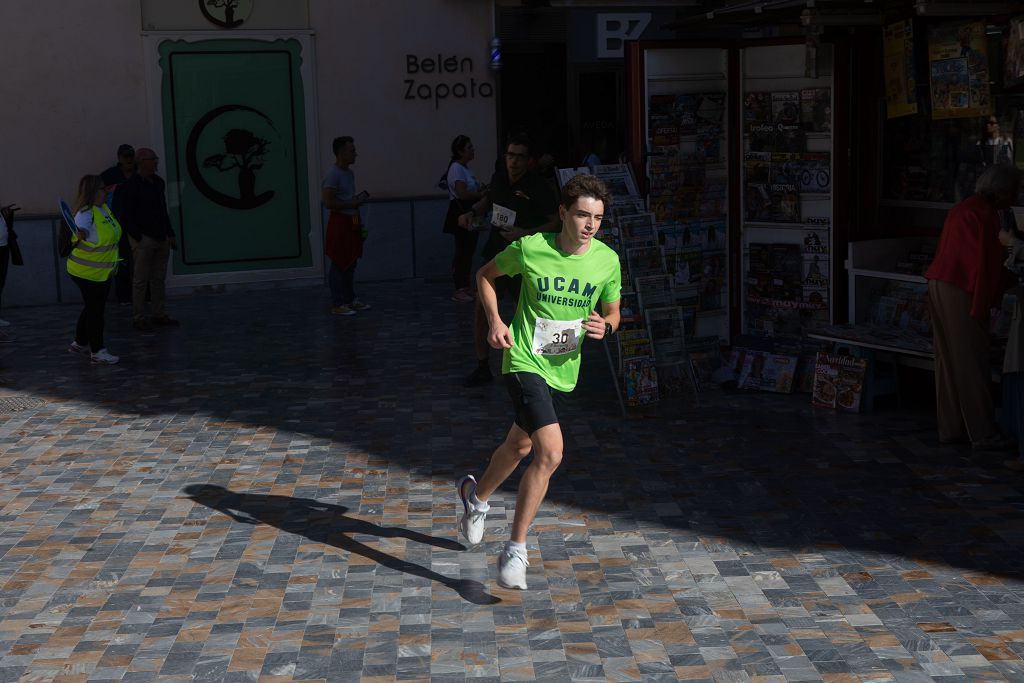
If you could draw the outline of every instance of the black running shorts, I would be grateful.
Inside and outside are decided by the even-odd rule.
[[[515,424],[529,435],[547,425],[559,423],[555,408],[556,399],[560,400],[563,394],[550,388],[539,374],[524,372],[516,372],[504,375],[506,386],[513,403],[515,414]]]

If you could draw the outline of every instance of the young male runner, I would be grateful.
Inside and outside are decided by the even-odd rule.
[[[562,232],[530,234],[512,243],[477,272],[479,297],[488,321],[488,343],[503,350],[502,372],[515,409],[515,420],[504,442],[496,449],[480,481],[467,474],[456,486],[465,511],[458,527],[471,545],[479,544],[483,538],[488,499],[531,451],[535,454],[519,485],[511,538],[499,558],[498,584],[504,587],[526,589],[527,533],[545,496],[550,478],[562,460],[563,438],[553,403],[553,392],[571,392],[577,383],[583,337],[599,340],[618,329],[621,276],[617,253],[593,238],[599,229],[610,196],[604,182],[591,175],[576,176],[563,186],[559,210]],[[522,275],[519,303],[510,330],[500,318],[494,280],[503,275]],[[602,313],[594,312],[599,300]]]

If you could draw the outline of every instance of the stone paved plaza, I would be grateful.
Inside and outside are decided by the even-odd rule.
[[[600,345],[590,344],[578,393],[563,413],[567,453],[530,537],[529,591],[505,591],[494,584],[496,554],[512,520],[514,480],[493,500],[485,546],[466,550],[456,537],[455,478],[477,472],[512,420],[503,386],[464,390],[459,380],[471,367],[471,308],[448,301],[448,287],[412,281],[362,286],[374,310],[349,318],[329,317],[323,289],[276,289],[171,300],[182,328],[143,334],[130,331],[127,308],[108,307],[108,347],[124,361],[104,368],[66,352],[78,305],[5,311],[19,340],[3,347],[6,386],[0,393],[0,681],[627,680],[805,681],[1024,680],[1024,498],[1019,474],[996,461],[974,461],[964,448],[938,446],[927,410],[895,409],[868,416],[812,411],[808,396],[709,393],[620,419]]]

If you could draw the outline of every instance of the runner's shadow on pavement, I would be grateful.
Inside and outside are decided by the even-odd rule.
[[[257,525],[266,524],[313,541],[339,548],[364,557],[391,569],[437,582],[454,590],[465,600],[474,604],[487,605],[499,603],[500,599],[487,593],[483,584],[476,580],[450,578],[417,564],[399,559],[355,540],[351,535],[362,534],[385,538],[402,538],[443,549],[457,551],[467,549],[460,543],[398,527],[385,527],[366,521],[346,516],[347,507],[317,501],[312,499],[260,494],[237,493],[216,485],[190,485],[182,489],[193,501],[222,513],[241,523]]]

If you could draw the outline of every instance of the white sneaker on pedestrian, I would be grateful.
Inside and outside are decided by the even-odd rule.
[[[371,305],[364,303],[357,299],[355,299],[349,304],[349,308],[355,311],[363,311],[371,309]]]
[[[474,546],[482,542],[484,536],[486,517],[489,507],[483,510],[477,509],[472,502],[472,497],[475,491],[477,482],[472,475],[466,475],[458,482],[457,491],[464,508],[464,513],[459,523],[459,530],[470,545]]]
[[[96,352],[91,354],[91,359],[92,363],[113,365],[119,363],[119,357],[109,353],[105,347]]]
[[[10,326],[10,322],[6,320],[0,319],[0,327],[5,327]]]
[[[511,549],[507,545],[498,559],[498,583],[502,588],[527,590],[526,571],[529,564],[526,552]]]
[[[85,345],[79,345],[76,341],[72,341],[68,347],[68,351],[73,354],[82,355],[90,355],[91,353],[89,347]]]

